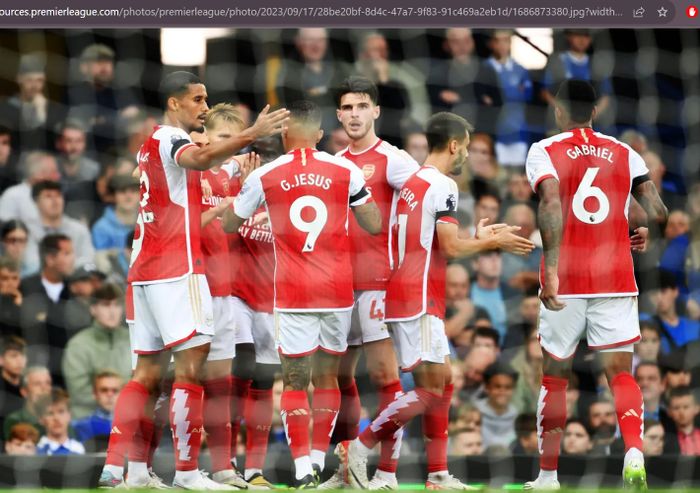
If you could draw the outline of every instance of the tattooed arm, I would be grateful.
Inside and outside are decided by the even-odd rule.
[[[558,267],[563,225],[561,203],[559,193],[559,182],[553,178],[545,179],[538,185],[537,189],[540,200],[537,217],[538,226],[542,237],[544,260],[544,283],[540,294],[540,298],[548,310],[560,311],[566,305],[557,298],[559,284],[558,275]]]
[[[633,181],[632,192],[634,197],[644,209],[648,217],[648,225],[652,233],[657,233],[659,227],[661,233],[665,229],[665,225],[668,218],[668,211],[659,195],[654,183],[649,178],[648,174],[637,178]]]

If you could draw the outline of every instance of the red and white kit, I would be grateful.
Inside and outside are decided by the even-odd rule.
[[[229,255],[228,236],[223,230],[221,219],[217,217],[202,229],[202,249],[205,260],[205,272],[212,298],[215,329],[215,333],[212,339],[209,354],[207,360],[212,361],[230,359],[235,356],[235,346],[232,342],[235,336],[235,319],[229,299],[231,291],[231,279],[230,275],[231,267]],[[221,204],[225,199],[231,195],[229,176],[223,169],[216,171],[210,169],[202,173],[202,179],[207,181],[211,190],[211,195],[207,197],[202,196],[201,209],[202,213]]]
[[[359,169],[347,160],[312,149],[306,148],[292,151],[250,174],[234,203],[234,210],[240,218],[249,218],[265,203],[273,236],[276,265],[274,277],[276,326],[278,350],[284,355],[301,356],[312,352],[319,348],[332,353],[343,353],[346,349],[353,300],[352,269],[348,232],[349,206],[360,206],[372,198],[365,186],[365,182]]]
[[[337,154],[355,163],[362,172],[373,197],[380,211],[382,220],[382,232],[377,235],[371,235],[361,228],[354,217],[350,218],[349,228],[353,266],[353,277],[356,301],[348,344],[354,346],[369,342],[385,339],[391,337],[384,322],[386,286],[390,276],[392,263],[390,219],[395,210],[397,196],[407,179],[419,169],[418,163],[407,153],[378,138],[371,147],[358,153],[354,153],[348,148]]]
[[[619,349],[631,350],[631,345],[640,339],[636,296],[639,292],[634,277],[629,235],[628,212],[633,181],[649,172],[641,157],[627,145],[589,128],[578,128],[532,144],[526,163],[527,175],[533,190],[546,178],[558,179],[563,216],[563,230],[558,269],[559,285],[558,297],[566,299],[567,306],[559,312],[550,311],[541,306],[539,328],[539,335],[543,347],[556,358],[565,359],[572,355],[581,336],[586,332],[589,347],[600,350]],[[539,271],[543,283],[543,266]]]
[[[422,361],[442,363],[449,350],[444,328],[445,304],[445,284],[446,260],[440,253],[435,226],[441,222],[458,224],[455,216],[457,208],[458,192],[456,183],[433,167],[426,164],[407,181],[400,193],[396,209],[395,240],[398,269],[393,274],[387,288],[386,321],[391,322],[402,371],[410,371]]]
[[[188,341],[198,334],[210,337],[214,332],[211,297],[204,273],[205,266],[200,244],[200,206],[202,198],[199,172],[188,171],[177,164],[178,158],[184,150],[195,145],[184,130],[169,126],[159,126],[143,145],[138,154],[141,189],[140,207],[136,225],[128,280],[133,286],[135,329],[134,351],[138,353],[155,353],[167,348],[186,349]]]
[[[236,317],[239,329],[244,327],[246,332],[250,333],[255,346],[256,362],[264,364],[280,364],[279,355],[276,350],[273,312],[275,259],[272,232],[268,222],[253,225],[256,214],[265,212],[265,208],[261,208],[239,228],[240,266],[233,288],[234,297],[233,302],[236,307]]]

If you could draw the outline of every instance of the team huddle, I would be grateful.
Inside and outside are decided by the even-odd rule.
[[[426,489],[472,489],[448,472],[447,432],[453,387],[445,325],[445,271],[449,260],[497,249],[526,256],[536,245],[516,234],[518,227],[480,220],[472,239],[460,236],[456,216],[459,191],[450,176],[459,173],[466,161],[471,124],[453,113],[436,113],[425,123],[429,154],[423,167],[403,151],[377,138],[373,125],[380,113],[377,87],[365,77],[350,77],[336,90],[337,117],[351,143],[335,156],[315,149],[322,137],[320,108],[308,101],[296,101],[277,111],[265,108],[247,129],[232,105],[220,104],[208,109],[206,88],[192,73],[174,72],[160,86],[166,116],[137,154],[141,196],[128,280],[127,311],[133,355],[133,377],[119,395],[100,487],[166,487],[149,466],[165,423],[171,423],[176,470],[173,486],[188,489],[272,489],[263,472],[273,410],[272,383],[280,363],[284,386],[279,409],[294,464],[295,488],[330,488],[395,489],[403,426],[421,415],[428,468]],[[665,211],[641,158],[623,144],[590,130],[596,93],[581,81],[568,81],[558,95],[557,120],[563,133],[532,146],[527,163],[528,180],[540,197],[539,217],[543,243],[540,338],[546,356],[538,416],[541,475],[525,488],[559,489],[556,473],[559,444],[566,415],[565,390],[574,347],[585,332],[590,346],[606,352],[606,371],[613,390],[626,448],[624,479],[628,485],[646,485],[641,445],[641,395],[631,375],[631,347],[640,337],[630,248],[643,248],[644,235],[629,237],[626,217],[631,193],[643,205],[652,221],[664,221]],[[378,413],[370,425],[359,434],[360,402],[354,375],[361,352],[378,396]],[[239,153],[260,139],[280,134],[285,153],[265,163],[256,152]],[[244,419],[247,427],[245,468],[240,470],[235,460],[238,431]],[[319,483],[332,440],[341,465],[326,482]],[[198,458],[204,430],[211,457],[212,479],[199,470]],[[379,464],[371,480],[367,474],[367,455],[379,444]],[[416,388],[403,392],[398,370],[412,372]],[[599,261],[607,256],[616,260],[603,272]],[[575,253],[582,248],[593,253],[587,261]],[[589,196],[598,200],[598,210],[591,207]]]

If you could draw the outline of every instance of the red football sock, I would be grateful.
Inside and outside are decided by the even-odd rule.
[[[398,464],[398,460],[400,453],[401,441],[403,433],[403,429],[399,428],[393,435],[381,442],[378,469],[390,473],[396,473]],[[382,411],[402,393],[401,381],[397,380],[382,387],[379,392],[379,402],[378,415]]]
[[[340,407],[336,425],[332,439],[332,443],[337,443],[347,440],[353,440],[358,436],[359,430],[359,423],[361,415],[361,404],[358,390],[354,379],[351,385],[340,389],[341,395]]]
[[[414,390],[403,394],[398,397],[386,407],[372,423],[360,434],[359,438],[366,447],[372,448],[380,441],[390,438],[401,428],[414,417],[425,412],[426,408],[438,405],[441,396],[420,388]]]
[[[561,439],[566,422],[566,391],[568,380],[544,374],[540,391],[537,409],[537,428],[540,456],[540,466],[541,470],[557,471]]]
[[[643,446],[643,434],[644,430],[643,425],[644,414],[643,407],[643,397],[640,388],[632,375],[626,372],[618,374],[614,377],[610,385],[614,398],[619,427],[625,444],[625,451],[635,447],[641,451]]]
[[[129,462],[148,462],[150,445],[154,431],[154,423],[152,419],[143,415],[138,428],[128,449],[128,458]]]
[[[451,383],[444,388],[442,397],[439,404],[426,410],[422,421],[428,467],[428,473],[444,471],[447,471],[447,450],[449,413],[454,387]]]
[[[230,377],[231,387],[231,409],[230,413],[231,421],[230,452],[232,458],[237,457],[237,443],[243,417],[245,410],[245,403],[252,381],[251,379],[243,379],[233,376]]]
[[[122,467],[124,466],[124,459],[131,442],[139,427],[149,395],[147,389],[141,384],[131,379],[122,389],[116,403],[113,422],[107,451],[106,464]]]
[[[245,418],[247,434],[246,439],[246,469],[263,469],[266,455],[273,414],[273,394],[272,389],[259,389],[251,388],[246,401]]]
[[[282,420],[284,424],[286,434],[291,453],[293,459],[310,455],[309,438],[310,408],[306,391],[297,390],[295,391],[284,391],[282,394],[280,407]]]
[[[176,468],[177,471],[189,471],[198,469],[198,460],[201,443],[203,424],[203,388],[198,385],[177,382],[173,384],[170,402],[170,419],[173,436]]]
[[[312,407],[313,419],[312,449],[324,452],[328,449],[330,441],[337,418],[341,401],[341,393],[339,389],[325,389],[315,388],[313,395],[313,403]]]
[[[226,377],[209,380],[204,383],[204,426],[207,433],[207,442],[209,447],[212,467],[212,472],[216,472],[231,469],[231,455],[230,396],[231,388],[230,377]]]

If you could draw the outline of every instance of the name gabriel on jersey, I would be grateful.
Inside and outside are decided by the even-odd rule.
[[[320,187],[325,190],[329,190],[333,181],[330,178],[312,173],[302,173],[300,174],[294,175],[292,182],[285,180],[280,181],[280,185],[284,191],[289,191],[294,188],[307,185]]]

